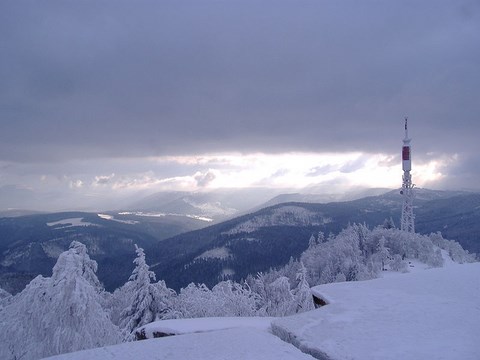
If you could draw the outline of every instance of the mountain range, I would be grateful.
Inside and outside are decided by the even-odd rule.
[[[271,199],[267,204],[274,205],[220,222],[221,218],[228,216],[228,196],[222,195],[213,201],[215,206],[204,206],[213,199],[185,193],[178,193],[148,198],[127,210],[99,213],[69,212],[0,218],[0,286],[10,292],[18,292],[38,273],[49,277],[58,254],[67,249],[70,242],[76,239],[86,244],[90,254],[99,264],[98,276],[109,292],[123,284],[128,278],[133,268],[134,244],[143,247],[152,270],[172,288],[178,289],[192,282],[201,282],[211,286],[223,279],[240,279],[287,263],[291,257],[297,257],[307,248],[310,235],[337,233],[351,223],[364,223],[370,227],[378,226],[391,217],[398,225],[402,199],[396,190],[380,195],[370,196],[351,201],[319,203],[317,198],[303,194],[290,194]],[[416,231],[420,233],[441,232],[445,238],[456,240],[468,251],[480,253],[480,193],[471,193],[417,189],[415,204]],[[275,203],[284,199],[291,202]]]

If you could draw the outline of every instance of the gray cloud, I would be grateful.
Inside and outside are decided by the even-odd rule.
[[[338,165],[334,165],[328,164],[326,165],[320,166],[312,168],[306,175],[307,176],[314,177],[320,175],[325,175],[329,173],[330,172],[338,170]]]
[[[360,157],[358,158],[350,161],[344,165],[339,169],[340,172],[345,173],[351,173],[362,168],[365,164],[368,158],[364,157]]]
[[[205,187],[210,183],[216,178],[215,174],[211,171],[207,171],[206,173],[198,173],[198,174],[194,176],[194,178],[197,184],[197,186],[201,187]]]
[[[116,175],[112,173],[111,175],[105,175],[95,176],[94,183],[96,185],[105,185],[111,182],[112,180],[115,176]]]
[[[106,159],[232,151],[284,152],[289,151],[332,152],[360,151],[395,155],[401,145],[403,117],[409,115],[416,159],[421,159],[426,153],[449,154],[471,154],[477,149],[480,72],[480,8],[477,1],[444,0],[388,2],[374,1],[306,1],[299,3],[287,1],[163,1],[69,2],[49,0],[42,2],[0,2],[0,42],[4,56],[0,56],[0,160],[34,164],[30,171],[58,162],[61,166],[74,167],[74,161],[99,163]],[[105,163],[107,173],[124,173],[119,167],[136,167],[132,164]],[[174,173],[167,165],[150,171]]]

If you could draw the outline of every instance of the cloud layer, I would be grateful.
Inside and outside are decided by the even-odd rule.
[[[68,170],[76,160],[102,161],[108,169],[99,169],[99,184],[115,173],[113,180],[128,172],[133,163],[113,164],[120,159],[232,153],[352,153],[396,155],[401,144],[403,117],[409,115],[416,160],[426,162],[433,157],[457,156],[457,166],[466,176],[450,177],[452,186],[470,186],[480,170],[476,161],[480,83],[480,6],[476,0],[451,0],[387,2],[383,1],[221,1],[51,1],[3,2],[0,7],[0,153],[4,178],[0,177],[0,185],[7,184],[8,165],[30,164],[29,172],[62,163],[64,171],[55,176],[72,175]],[[214,183],[216,175],[207,168],[196,179],[198,186]],[[185,176],[186,169],[177,163],[176,172],[170,167],[163,179]],[[344,165],[343,172],[354,171],[363,165],[364,159]],[[74,179],[71,188],[80,188],[87,183]],[[326,168],[320,163],[311,175]]]

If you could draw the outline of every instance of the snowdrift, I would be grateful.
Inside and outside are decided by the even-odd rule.
[[[480,263],[460,264],[448,263],[445,267],[412,272],[407,274],[391,274],[387,277],[368,281],[337,283],[318,286],[311,290],[315,295],[327,301],[327,305],[313,311],[275,320],[272,325],[272,331],[282,339],[293,344],[303,351],[321,359],[356,359],[360,360],[417,359],[479,359],[480,350],[479,334],[480,328]]]

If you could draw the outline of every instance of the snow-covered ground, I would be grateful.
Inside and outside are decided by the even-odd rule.
[[[273,332],[305,351],[319,358],[332,359],[366,359],[370,360],[407,359],[480,359],[480,263],[465,264],[461,265],[448,262],[445,267],[403,274],[368,281],[327,284],[313,288],[314,294],[329,302],[326,306],[311,312],[275,320],[272,325]],[[417,269],[421,264],[414,264]]]
[[[237,234],[242,232],[251,233],[261,228],[269,226],[282,225],[304,226],[311,225],[320,225],[333,221],[329,218],[325,218],[317,213],[308,210],[300,206],[286,205],[275,209],[270,213],[256,216],[244,222],[237,225],[224,233],[230,235]]]
[[[168,334],[173,334],[178,335],[192,333],[206,332],[230,329],[235,328],[242,328],[262,330],[266,332],[269,331],[271,323],[274,318],[270,317],[217,317],[215,318],[199,318],[189,319],[165,320],[153,322],[144,326],[140,330],[145,329],[145,335],[149,338],[154,338],[153,333],[158,332]]]
[[[54,226],[60,225],[64,225],[63,228],[79,226],[97,226],[99,225],[88,222],[83,222],[83,218],[67,218],[69,219],[65,219],[53,222],[48,222],[47,225],[51,227]]]
[[[100,214],[100,212],[97,216],[105,220],[109,220],[118,222],[128,224],[138,224],[139,222],[140,221],[130,220],[124,220],[116,219],[114,216],[106,214]]]
[[[313,288],[314,294],[326,300],[328,304],[316,310],[284,318],[214,318],[166,320],[149,324],[145,328],[147,336],[151,337],[156,331],[178,335],[123,344],[56,356],[50,359],[65,360],[92,359],[116,359],[120,360],[141,359],[232,359],[312,359],[311,354],[318,359],[339,360],[348,359],[364,360],[432,359],[471,360],[480,359],[480,263],[460,265],[447,260],[443,268],[427,269],[423,263],[411,262],[410,273],[405,274],[386,272],[383,278],[368,281],[327,284]]]
[[[231,257],[232,255],[229,249],[225,247],[218,247],[220,248],[216,248],[208,250],[204,252],[200,255],[194,258],[196,259],[193,260],[202,259],[219,259],[224,260]]]
[[[78,352],[69,354],[65,354],[49,358],[57,360],[135,360],[139,359],[160,360],[197,360],[201,359],[216,360],[244,360],[248,359],[277,360],[312,360],[312,357],[301,352],[292,345],[285,342],[266,331],[253,328],[235,328],[225,330],[197,333],[146,340]]]

